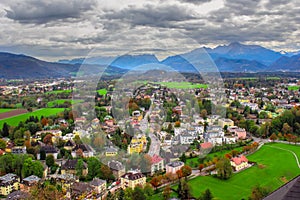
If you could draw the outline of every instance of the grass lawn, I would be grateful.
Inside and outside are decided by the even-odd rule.
[[[67,102],[71,102],[71,104],[74,104],[83,102],[83,100],[79,100],[65,99],[56,99],[58,100],[51,101],[47,103],[47,107],[52,107],[56,105],[56,104],[59,105],[64,104],[64,102],[69,101]]]
[[[5,122],[12,126],[17,126],[20,121],[24,121],[30,117],[28,116],[37,116],[39,119],[41,116],[45,116],[56,115],[56,114],[64,111],[64,108],[44,108],[31,112],[32,113],[27,113],[12,117],[0,120],[0,128],[2,128],[4,123]]]
[[[188,82],[159,82],[157,83],[165,86],[169,88],[180,89],[192,89],[203,88],[207,88],[208,86],[207,84],[203,84],[197,83],[196,84]]]
[[[65,93],[63,92],[67,93],[71,93],[73,91],[71,90],[54,90],[56,91],[50,91],[45,93],[48,94],[54,94]]]
[[[197,157],[193,157],[195,158],[187,158],[186,163],[186,165],[188,165],[193,168],[197,168],[200,163],[199,162],[199,158]],[[210,157],[212,159],[215,157],[221,157],[225,155],[225,154],[230,152],[233,150],[223,150],[221,151],[216,152],[212,153],[210,153],[205,157]],[[243,147],[236,147],[238,148],[234,148],[234,150],[241,151]]]
[[[260,150],[253,154],[247,158],[251,161],[257,162],[257,165],[238,173],[233,175],[229,180],[222,180],[210,176],[200,177],[195,178],[189,181],[189,184],[191,187],[192,194],[196,197],[200,196],[201,193],[208,188],[212,191],[213,195],[218,199],[225,200],[239,200],[243,198],[246,199],[250,196],[251,190],[255,185],[260,185],[269,187],[272,191],[276,189],[285,183],[285,181],[290,180],[300,174],[300,170],[297,165],[294,156],[289,152],[273,148],[271,146],[277,146],[281,148],[288,149],[294,151],[300,159],[300,146],[294,146],[286,144],[267,144],[260,149]]]
[[[292,91],[297,90],[299,90],[300,86],[296,85],[294,86],[288,86],[288,90]]]
[[[8,112],[13,110],[15,109],[12,109],[0,108],[0,113],[3,113]]]
[[[101,95],[106,95],[107,94],[107,90],[105,88],[103,89],[97,90],[98,94]]]

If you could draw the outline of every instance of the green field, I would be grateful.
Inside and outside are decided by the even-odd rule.
[[[279,187],[285,183],[284,180],[290,180],[296,176],[300,174],[300,170],[297,165],[294,156],[289,152],[273,148],[272,146],[293,150],[298,156],[300,159],[300,147],[284,144],[266,144],[257,152],[249,156],[248,159],[251,161],[257,162],[258,165],[256,165],[246,170],[233,175],[229,180],[222,180],[212,177],[208,176],[204,177],[198,177],[189,181],[189,186],[190,184],[192,190],[192,194],[197,198],[205,189],[209,188],[215,196],[219,199],[238,200],[243,198],[246,199],[250,196],[251,190],[254,186],[258,184],[269,187],[273,190],[277,189]]]
[[[208,86],[207,84],[203,84],[197,83],[196,84],[189,82],[158,82],[156,83],[164,86],[165,86],[169,88],[178,89],[192,89],[205,88],[205,90]]]
[[[257,162],[257,165],[235,174],[228,180],[222,180],[209,176],[201,176],[190,180],[189,184],[191,188],[191,192],[194,197],[199,197],[202,192],[209,188],[216,199],[223,200],[233,200],[248,199],[251,193],[252,188],[257,185],[265,186],[273,190],[278,188],[288,181],[300,174],[300,170],[297,165],[296,160],[292,153],[283,150],[277,149],[278,147],[295,152],[300,160],[300,146],[277,143],[270,143],[264,145],[260,150],[248,157],[249,161]],[[163,199],[161,194],[155,194],[153,199],[159,200]]]
[[[51,101],[47,103],[47,107],[54,107],[56,105],[60,105],[65,103],[66,101],[71,103],[72,105],[74,104],[83,102],[83,100],[79,100],[65,99],[56,99],[58,100]]]
[[[105,88],[103,89],[97,90],[98,94],[101,95],[106,95],[107,94],[107,90]]]
[[[66,93],[70,93],[73,91],[71,90],[56,90],[52,91],[46,92],[46,94],[55,94]]]
[[[15,109],[8,109],[0,108],[0,113],[3,113],[8,112],[13,110]]]
[[[4,123],[5,122],[12,126],[17,126],[20,121],[24,121],[30,117],[28,116],[37,116],[39,119],[41,116],[45,116],[56,115],[56,114],[64,111],[64,108],[43,108],[30,113],[27,113],[12,117],[0,120],[0,128],[2,128]]]
[[[299,90],[300,86],[296,85],[298,86],[294,85],[296,86],[288,86],[288,90],[293,91],[295,90]]]
[[[188,165],[193,168],[198,168],[199,162],[199,158],[197,157],[193,157],[195,158],[187,158],[186,163],[186,165]],[[221,151],[216,152],[212,153],[210,153],[205,157],[210,157],[212,159],[215,157],[219,157],[223,156],[228,153],[232,151],[233,150],[223,150]],[[240,151],[244,148],[242,147],[236,147],[238,148],[234,148],[234,150]]]

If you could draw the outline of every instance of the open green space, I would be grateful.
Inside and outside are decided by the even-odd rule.
[[[235,148],[231,150],[224,150],[212,153],[210,153],[205,157],[208,158],[208,157],[212,159],[215,157],[221,157],[228,153],[229,153],[233,150],[241,151],[243,147],[239,147]],[[199,159],[198,157],[195,157],[191,158],[187,158],[186,163],[186,165],[188,165],[193,168],[198,168],[199,163]]]
[[[224,200],[233,200],[248,199],[254,186],[258,185],[267,187],[273,191],[300,174],[300,170],[293,154],[285,150],[277,149],[278,147],[284,149],[294,151],[300,160],[300,146],[296,146],[291,144],[273,143],[263,145],[260,150],[248,156],[249,161],[256,162],[257,164],[245,170],[235,174],[228,180],[223,180],[210,176],[200,176],[188,181],[191,188],[191,192],[194,197],[199,197],[206,189],[210,189],[215,199]],[[153,199],[161,200],[163,199],[161,194],[155,194]],[[177,189],[175,185],[172,189]]]
[[[157,82],[157,83],[165,86],[169,88],[178,89],[195,89],[202,88],[206,88],[209,86],[206,84],[195,83],[187,82]]]
[[[51,101],[47,103],[47,107],[54,107],[56,105],[60,105],[66,103],[64,102],[69,102],[73,105],[74,104],[83,102],[83,100],[79,100],[65,99],[56,99],[58,100]]]
[[[0,113],[3,113],[8,112],[14,110],[12,109],[0,108]]]
[[[97,90],[97,93],[100,95],[106,95],[107,94],[107,90],[105,88],[103,89]]]
[[[292,91],[297,90],[299,90],[300,86],[296,85],[294,86],[288,86],[288,90]]]
[[[31,116],[36,116],[39,118],[42,116],[47,116],[56,115],[56,114],[64,111],[64,108],[44,108],[31,112],[32,113],[27,113],[23,114],[8,118],[0,120],[0,128],[2,128],[4,123],[5,122],[10,125],[13,126],[17,126],[20,121],[24,121],[30,117]]]
[[[283,185],[286,181],[290,180],[300,174],[300,170],[297,165],[296,160],[292,153],[274,148],[272,146],[288,149],[298,153],[298,157],[300,158],[300,147],[286,144],[267,144],[258,151],[247,158],[251,161],[257,162],[257,165],[233,175],[229,180],[222,180],[210,176],[198,177],[189,181],[189,185],[191,186],[192,194],[197,198],[205,189],[209,188],[217,199],[230,200],[248,199],[254,186],[259,185],[269,187],[272,191]]]
[[[52,91],[46,92],[46,94],[55,94],[66,93],[70,93],[73,91],[71,90],[56,90]]]

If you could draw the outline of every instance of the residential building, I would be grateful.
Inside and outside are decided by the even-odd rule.
[[[20,185],[21,190],[29,191],[31,187],[37,185],[41,179],[38,177],[34,175],[32,175],[23,179],[21,184]]]
[[[71,174],[76,175],[76,166],[78,162],[78,160],[76,159],[72,160],[68,160],[62,165],[61,170],[61,174]],[[83,171],[82,173],[85,177],[88,173],[88,167],[86,163],[84,161],[83,166]]]
[[[0,189],[1,195],[3,195],[5,196],[9,194],[15,190],[19,190],[20,186],[20,179],[17,175],[10,173],[0,177]]]
[[[81,157],[81,156],[86,158],[91,157],[94,155],[94,151],[90,145],[84,144],[77,144],[72,150],[71,155],[74,157]],[[78,155],[80,154],[82,153],[82,155]]]
[[[169,173],[176,174],[177,171],[181,169],[184,165],[185,164],[181,161],[175,161],[168,163],[166,166],[166,173]]]
[[[134,171],[132,171],[127,173],[122,176],[121,177],[121,186],[124,190],[125,189],[129,187],[133,189],[137,186],[139,185],[143,187],[146,183],[146,178],[142,173]]]
[[[248,161],[248,159],[243,155],[239,155],[241,156],[231,158],[230,162],[232,167],[233,167],[235,171],[239,171],[243,169],[248,167],[249,166]]]
[[[105,150],[105,156],[107,157],[116,156],[118,153],[118,149],[111,147],[107,147]]]
[[[44,151],[46,155],[46,157],[49,155],[53,155],[54,159],[57,159],[58,151],[58,149],[51,145],[43,145],[45,146],[41,146],[40,151],[37,155],[37,159],[39,159],[40,161],[41,157],[41,152]]]
[[[223,129],[224,127],[225,126],[229,127],[230,126],[234,126],[234,122],[230,119],[224,118],[220,118],[222,119],[218,119],[218,125],[222,127]]]
[[[151,157],[151,174],[153,174],[158,171],[163,171],[164,167],[164,159],[160,157],[161,156],[155,154],[155,155]]]
[[[104,180],[97,178],[92,178],[94,179],[90,182],[90,186],[92,186],[93,187],[95,192],[99,194],[105,192],[106,190],[107,184],[106,180]]]
[[[147,140],[145,135],[143,135],[139,134],[139,135],[132,138],[130,145],[129,144],[127,150],[128,154],[137,153],[141,153],[143,151],[144,147],[147,143]]]
[[[118,179],[123,175],[125,174],[125,167],[122,163],[118,161],[113,160],[108,162],[108,166],[112,171],[115,178]]]

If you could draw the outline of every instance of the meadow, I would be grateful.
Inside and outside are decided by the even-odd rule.
[[[188,182],[190,186],[192,195],[195,197],[199,197],[206,189],[210,189],[215,199],[222,200],[233,200],[248,199],[251,193],[252,188],[258,185],[266,187],[273,191],[300,174],[300,170],[292,153],[287,151],[282,150],[275,148],[277,147],[290,150],[296,153],[300,160],[300,146],[277,143],[269,143],[262,146],[260,150],[247,157],[249,161],[256,162],[256,164],[250,168],[235,174],[228,180],[223,180],[210,176],[200,176],[192,179]],[[163,199],[161,194],[154,195],[154,199]],[[173,189],[177,189],[174,185]]]
[[[66,101],[71,103],[72,105],[74,104],[83,102],[83,100],[79,100],[65,99],[56,99],[58,100],[51,101],[47,103],[47,107],[54,107],[56,105],[60,105],[65,103]]]
[[[288,90],[292,91],[299,90],[300,86],[296,85],[292,86],[288,86]]]
[[[66,93],[70,93],[73,91],[71,90],[56,90],[52,91],[46,92],[46,94],[55,94]]]
[[[3,113],[8,112],[14,110],[12,109],[0,108],[0,113]]]
[[[31,116],[36,116],[39,118],[42,116],[47,116],[56,115],[56,114],[64,111],[64,108],[44,108],[32,112],[19,115],[15,116],[0,120],[0,128],[2,128],[4,123],[5,122],[10,125],[13,126],[17,126],[20,121],[25,121]]]
[[[97,90],[98,94],[101,95],[106,95],[107,94],[107,90],[105,88],[103,89]]]

